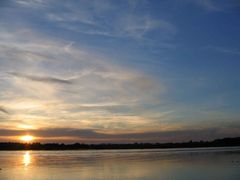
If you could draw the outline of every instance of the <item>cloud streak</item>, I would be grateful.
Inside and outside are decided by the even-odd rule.
[[[5,114],[9,114],[9,113],[4,107],[0,106],[0,112]]]
[[[69,30],[86,34],[91,35],[103,36],[115,38],[123,38],[142,39],[147,38],[148,33],[156,30],[164,36],[173,36],[176,32],[176,27],[171,23],[165,20],[161,19],[155,19],[148,14],[142,14],[142,12],[132,12],[132,7],[127,3],[124,4],[124,9],[122,9],[117,6],[111,1],[105,1],[99,4],[98,1],[85,1],[87,2],[75,3],[74,5],[71,3],[64,7],[65,11],[47,12],[46,11],[47,17],[50,21],[55,22],[60,26]],[[109,13],[115,14],[111,17],[115,19],[109,22]]]
[[[234,48],[219,47],[212,47],[213,49],[219,52],[232,55],[240,55],[240,50],[238,50]]]
[[[228,10],[239,9],[240,5],[239,1],[235,0],[227,0],[229,1],[221,0],[187,0],[192,3],[193,3],[202,8],[210,12],[227,12]]]
[[[222,138],[227,136],[230,137],[235,135],[235,133],[231,133],[231,130],[224,128],[218,129],[212,128],[204,129],[182,130],[169,131],[159,132],[145,132],[131,133],[112,134],[100,133],[95,130],[87,129],[81,129],[59,128],[53,128],[49,129],[28,130],[28,132],[36,136],[44,142],[51,142],[55,137],[55,141],[58,139],[65,139],[65,142],[77,142],[75,141],[88,143],[111,142],[168,142],[186,141],[186,139],[190,140],[203,140],[207,136],[209,140],[217,138]],[[25,132],[22,130],[14,130],[0,129],[0,137],[7,136],[20,136]]]
[[[58,78],[50,77],[45,77],[41,76],[31,75],[15,72],[10,72],[8,73],[15,77],[21,78],[25,78],[33,81],[41,82],[52,83],[67,84],[72,84],[72,80],[67,79],[69,80],[67,80]]]

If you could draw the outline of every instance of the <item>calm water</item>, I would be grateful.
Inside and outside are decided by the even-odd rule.
[[[236,148],[218,148],[180,149],[150,150],[106,150],[72,151],[0,151],[0,180],[26,180],[30,179],[37,180],[41,179],[42,180],[53,179],[60,180],[83,179],[154,179],[172,180],[176,179],[183,180],[189,179],[200,180],[210,179],[211,180],[240,180],[240,147]]]

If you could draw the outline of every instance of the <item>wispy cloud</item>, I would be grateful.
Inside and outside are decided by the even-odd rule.
[[[231,55],[240,55],[240,50],[239,50],[235,48],[220,47],[211,47],[211,49],[213,49],[217,51],[218,52],[219,52]]]
[[[97,130],[86,129],[62,128],[52,128],[48,129],[28,130],[28,132],[38,137],[38,140],[41,140],[43,142],[51,142],[54,140],[55,143],[59,138],[61,142],[80,142],[78,141],[90,143],[109,142],[154,142],[185,141],[190,139],[193,140],[201,140],[206,139],[206,135],[208,140],[211,140],[217,138],[222,138],[227,136],[230,137],[236,135],[227,128],[216,129],[214,128],[203,129],[183,130],[172,131],[154,132],[149,132],[127,133],[116,134],[102,133],[95,131]],[[7,136],[18,136],[23,134],[25,130],[14,130],[0,129],[0,137]]]
[[[171,35],[176,33],[176,27],[172,24],[169,22],[162,20],[157,20],[152,18],[148,16],[141,16],[127,15],[122,17],[118,25],[119,28],[117,29],[120,31],[115,33],[118,34],[122,36],[128,36],[136,38],[142,38],[150,32],[156,30],[157,30],[163,34],[164,35]]]
[[[221,0],[189,0],[187,1],[193,3],[206,10],[212,12],[218,12],[231,10],[235,9],[239,9],[240,5],[239,1],[235,0],[227,0],[229,1]]]
[[[0,106],[0,112],[4,113],[5,114],[9,114],[9,113],[4,107]]]
[[[47,16],[50,21],[54,21],[62,27],[74,31],[91,35],[96,35],[112,37],[118,38],[122,38],[126,37],[136,39],[143,39],[150,32],[157,30],[165,35],[172,35],[176,33],[176,27],[171,23],[165,20],[161,19],[155,19],[148,14],[140,12],[134,13],[128,3],[126,3],[124,9],[120,9],[116,6],[110,1],[103,2],[93,1],[88,1],[81,4],[74,4],[68,3],[67,6],[64,6],[65,10],[64,12],[60,11],[54,12],[47,12]],[[109,17],[109,13],[115,14],[113,15],[115,16]]]
[[[15,0],[14,2],[21,6],[31,8],[36,8],[45,7],[47,6],[47,2],[43,0]]]
[[[29,79],[29,80],[42,82],[53,83],[68,84],[72,84],[72,81],[70,80],[63,79],[51,77],[47,77],[32,75],[25,74],[17,72],[10,72],[8,73],[16,77]]]
[[[221,10],[220,7],[217,6],[216,1],[212,0],[194,0],[194,2],[206,9],[210,11],[217,11]]]
[[[156,120],[145,113],[143,106],[153,105],[160,102],[154,97],[164,90],[164,86],[159,83],[152,77],[140,71],[129,68],[124,68],[119,65],[111,63],[106,56],[91,51],[71,43],[58,41],[33,31],[20,29],[21,30],[7,30],[2,28],[0,37],[1,41],[0,46],[1,67],[0,67],[2,82],[1,86],[2,90],[0,100],[12,113],[10,119],[19,122],[11,124],[16,127],[20,124],[25,124],[36,127],[59,126],[81,127],[90,128],[101,128],[107,131],[125,129],[150,128],[156,128],[158,123]],[[23,40],[23,34],[28,34],[28,40]],[[0,125],[8,125],[3,121]],[[158,114],[159,112],[152,112]]]

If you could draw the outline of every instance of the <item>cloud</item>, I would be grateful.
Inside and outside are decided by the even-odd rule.
[[[214,2],[214,0],[196,0],[195,2],[206,9],[212,11],[219,11],[220,9]]]
[[[240,4],[238,0],[227,0],[229,1],[221,0],[187,0],[192,3],[193,3],[206,10],[212,12],[221,12],[225,11],[226,12],[230,10],[238,10],[240,6]]]
[[[231,132],[228,128],[210,128],[204,129],[182,130],[168,131],[158,132],[160,131],[151,132],[125,133],[117,134],[101,133],[96,131],[98,130],[86,129],[62,128],[39,129],[37,130],[28,130],[28,133],[38,137],[39,140],[43,142],[57,142],[59,138],[66,141],[64,142],[83,142],[87,143],[106,142],[111,142],[113,143],[122,142],[126,143],[127,142],[174,142],[194,140],[211,140],[216,138],[231,137],[237,134]],[[0,137],[15,136],[20,136],[26,132],[23,130],[16,130],[0,129]]]
[[[207,11],[212,12],[222,11],[223,10],[221,6],[220,6],[218,2],[220,1],[212,0],[187,0],[186,2],[193,4]]]
[[[45,7],[47,6],[47,2],[43,0],[15,0],[14,2],[23,7],[32,8],[38,8]]]
[[[150,32],[156,30],[158,30],[158,32],[162,33],[165,35],[170,35],[175,34],[176,30],[176,27],[172,24],[166,21],[162,20],[156,20],[148,16],[140,16],[126,15],[121,17],[121,21],[119,25],[119,32],[116,32],[116,34],[118,34],[121,36],[126,36],[138,38],[141,38],[148,34]]]
[[[102,2],[96,1],[82,1],[79,3],[71,3],[61,4],[61,8],[65,8],[64,12],[62,11],[46,12],[48,18],[51,22],[55,22],[61,27],[73,31],[90,35],[94,35],[111,37],[116,38],[123,38],[142,39],[146,38],[147,34],[155,30],[158,30],[158,32],[163,34],[163,36],[169,35],[170,36],[176,34],[176,27],[171,23],[165,20],[161,19],[156,19],[152,17],[146,12],[138,12],[135,5],[135,12],[132,11],[132,5],[124,2],[124,7],[118,6],[111,1],[106,1]],[[113,16],[109,17],[110,12]]]
[[[164,85],[157,81],[151,76],[145,73],[132,68],[121,66],[115,63],[107,55],[98,53],[92,50],[81,47],[79,44],[66,41],[60,41],[26,28],[10,28],[6,26],[0,28],[0,76],[1,94],[0,99],[4,106],[11,111],[10,124],[13,128],[21,124],[25,124],[36,127],[66,127],[101,128],[107,131],[129,129],[136,129],[145,127],[149,129],[158,127],[159,122],[145,113],[146,107],[150,106],[154,106],[159,103],[158,95],[164,91]],[[158,110],[151,113],[154,116],[162,112]],[[1,125],[6,125],[10,123],[5,120]]]
[[[0,106],[0,112],[4,113],[5,114],[9,114],[9,113],[4,107]]]
[[[50,77],[45,77],[33,75],[29,75],[21,73],[15,72],[11,72],[8,74],[10,74],[16,77],[20,78],[24,78],[34,81],[42,82],[51,83],[67,84],[72,84],[72,80],[67,80],[58,78]]]
[[[233,55],[240,55],[240,50],[233,48],[219,47],[210,47],[210,48],[222,53]]]

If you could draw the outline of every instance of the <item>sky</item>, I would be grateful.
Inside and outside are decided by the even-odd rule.
[[[0,0],[0,141],[17,141],[19,136],[29,134],[36,137],[36,141],[47,142],[121,143],[136,142],[173,142],[195,140],[209,140],[217,138],[240,136],[240,34],[240,1],[233,0],[108,0]]]

